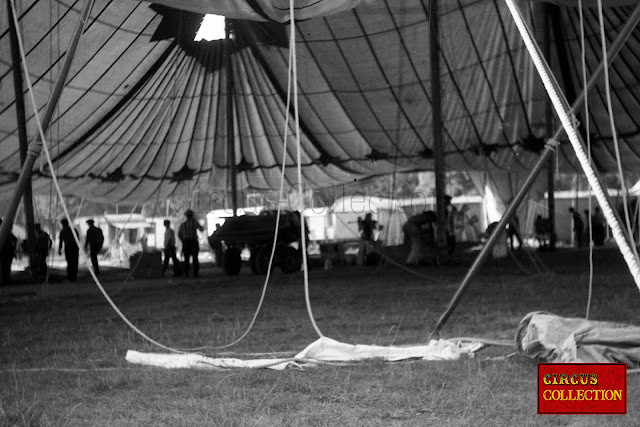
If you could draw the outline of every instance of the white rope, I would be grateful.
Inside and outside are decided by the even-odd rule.
[[[171,88],[167,96],[163,102],[170,98],[169,109],[169,116],[173,118],[174,110],[174,105],[176,97],[176,89],[177,83],[180,79],[177,63],[178,59],[178,55],[174,53],[174,60],[172,66],[172,83]],[[140,256],[136,259],[135,264],[129,266],[130,271],[128,275],[121,284],[111,295],[113,297],[119,295],[128,283],[134,276],[144,257]],[[155,222],[156,215],[158,207],[162,184],[165,179],[165,175],[163,174],[158,185],[156,192],[156,197],[153,211],[151,216],[152,222]],[[130,256],[125,249],[119,244],[121,236],[126,228],[122,227],[114,239],[110,244],[108,250],[113,243],[117,243],[120,249],[124,252],[126,256]],[[128,224],[133,214],[139,203],[136,203],[132,208],[126,220],[124,225]],[[162,169],[164,172],[168,158],[168,150],[164,150]],[[178,34],[181,34],[180,28],[182,20],[180,15],[178,26]],[[144,208],[144,203],[151,198],[151,195],[148,199],[142,202],[141,212]],[[109,222],[106,216],[106,209],[103,217],[108,224]],[[177,265],[174,265],[174,272]]]
[[[557,90],[558,85],[547,70],[547,66],[533,38],[527,25],[523,20],[514,0],[505,0],[541,78],[572,145],[579,161],[602,209],[604,214],[612,229],[614,237],[627,264],[636,284],[640,289],[640,264],[619,224],[602,188],[588,159],[572,121],[567,112],[569,108],[566,101]]]
[[[300,194],[300,210],[301,250],[302,254],[305,298],[308,314],[311,322],[316,332],[320,337],[324,337],[317,324],[314,318],[311,306],[309,292],[308,263],[306,249],[306,232],[305,221],[303,215],[305,204],[303,190],[304,192],[301,169],[301,145],[299,119],[297,67],[297,61],[295,33],[296,31],[294,9],[294,0],[290,0],[290,52],[292,52],[293,72],[293,93],[295,116],[296,144],[297,146],[297,175]]]
[[[196,349],[177,349],[162,344],[151,338],[130,322],[126,316],[122,313],[109,296],[97,277],[84,251],[81,251],[83,260],[96,284],[99,289],[107,301],[123,321],[135,332],[140,336],[152,344],[158,347],[171,352],[186,354],[194,350],[205,349],[221,349],[229,347],[238,343],[249,333],[259,313],[266,291],[275,251],[279,221],[280,213],[280,206],[278,206],[278,212],[276,224],[276,229],[268,271],[260,301],[257,309],[248,328],[241,337],[231,343],[222,346],[214,347],[203,347]],[[60,197],[62,198],[62,192],[55,173],[40,120],[27,67],[26,59],[21,38],[18,33],[18,38],[22,62],[25,69],[26,79],[32,104],[33,104],[37,127],[43,142],[43,147],[47,162],[52,173],[52,180]],[[283,166],[281,178],[281,187],[280,191],[281,197],[283,192],[286,152],[286,141],[288,122],[288,116],[289,96],[288,94],[287,110],[287,114],[285,122],[285,134],[283,154]],[[19,25],[15,16],[17,16],[14,0],[10,0],[14,13],[14,21],[18,29]],[[66,204],[63,200],[63,208],[65,216],[69,222],[71,220]],[[74,239],[80,248],[81,246],[80,240],[76,233],[75,229],[72,228]],[[295,68],[295,51],[291,57],[290,66],[292,61]],[[298,144],[299,142],[299,126],[297,126],[298,130]],[[291,40],[295,40],[293,35]],[[305,256],[302,260],[306,261]]]
[[[288,78],[288,86],[285,113],[285,120],[283,134],[283,140],[282,163],[280,181],[279,195],[277,207],[276,221],[270,257],[261,296],[254,314],[248,326],[239,338],[225,345],[212,347],[210,346],[205,346],[192,349],[191,350],[223,349],[228,348],[238,343],[246,337],[254,325],[261,310],[268,286],[271,275],[277,244],[277,240],[279,232],[279,226],[281,215],[281,200],[283,200],[286,165],[287,147],[287,143],[289,120],[289,111],[291,98],[292,70],[292,66],[293,60],[292,51],[290,48],[289,55]]]
[[[139,256],[133,266],[130,265],[130,272],[118,289],[112,293],[112,297],[118,295],[124,288],[129,281],[135,274],[138,267],[141,262],[143,257]],[[120,250],[124,252],[126,256],[130,256],[129,255],[126,250],[121,246],[120,241],[121,236],[126,228],[122,227],[110,244],[107,250],[110,250],[111,246],[117,244]],[[138,205],[136,202],[132,208],[126,220],[125,219],[124,227],[129,222],[134,212]],[[155,212],[157,208],[157,203],[153,213],[152,218],[153,220],[155,217]],[[105,213],[103,217],[108,224],[109,222]]]
[[[581,39],[581,56],[582,76],[583,90],[585,102],[584,104],[585,112],[585,126],[587,142],[587,152],[590,164],[592,160],[591,153],[590,125],[588,95],[588,89],[586,73],[586,53],[584,27],[584,20],[582,4],[582,0],[579,0],[580,35]],[[585,319],[589,318],[591,303],[592,303],[593,289],[594,266],[593,261],[593,248],[594,250],[593,235],[592,204],[592,190],[589,186],[588,201],[588,219],[589,233],[588,237],[589,253],[589,269],[588,296],[585,314]],[[607,64],[606,59],[602,60]]]
[[[627,196],[628,192],[623,171],[617,134],[612,107],[610,88],[610,83],[608,67],[604,67],[604,74],[605,89],[610,126],[613,138],[618,172],[621,184],[623,203],[623,208],[625,216],[626,225],[629,235],[633,236],[629,215]],[[602,5],[602,1],[598,0],[598,8],[601,44],[604,64],[608,63],[606,44],[604,29]],[[637,260],[638,258],[638,253],[633,240],[630,246]]]
[[[82,196],[81,201],[75,216],[74,221],[72,224],[73,226],[78,219],[85,200],[84,196],[83,198]]]
[[[163,102],[166,102],[166,99],[170,99],[169,108],[169,117],[173,117],[175,113],[174,108],[175,102],[177,98],[176,93],[177,82],[180,81],[182,72],[178,67],[178,54],[174,52],[174,60],[172,66],[172,71],[173,77],[170,92]],[[130,265],[130,272],[121,285],[111,296],[115,296],[119,294],[133,277],[142,261],[143,257],[139,256],[133,266]],[[163,173],[157,187],[154,208],[151,216],[152,222],[155,222],[161,191],[161,187],[167,176]],[[175,41],[178,45],[180,41],[182,21],[182,15],[179,15],[178,24],[178,35]],[[164,172],[167,164],[169,150],[164,151],[162,166]],[[138,203],[136,203],[132,209],[124,225],[128,223]],[[125,231],[123,227],[117,237],[118,243],[122,233]],[[191,207],[193,192],[189,201],[189,207]],[[141,211],[144,207],[144,203],[151,198],[149,197],[147,200],[143,201]],[[125,253],[128,257],[128,253],[121,247],[120,247]],[[174,272],[176,267],[172,260]],[[178,253],[175,258],[178,259]],[[167,136],[169,131],[168,129]]]
[[[41,122],[27,65],[22,38],[20,34],[16,8],[15,4],[15,0],[10,0],[11,5],[13,12],[13,19],[15,24],[19,48],[26,82],[28,87],[29,97],[31,101],[37,126],[38,131],[42,140],[42,145],[46,159],[51,172],[51,177],[57,192],[62,201],[62,205],[66,219],[71,223],[71,217],[64,201],[63,195],[56,176]],[[178,353],[185,353],[185,352],[166,346],[152,339],[131,323],[128,319],[118,308],[109,296],[97,277],[89,260],[85,252],[80,250],[82,258],[97,286],[105,298],[114,310],[125,323],[140,336],[156,346],[171,352]],[[78,247],[82,247],[80,240],[76,232],[75,228],[71,227],[72,233]]]
[[[133,214],[137,208],[139,203],[135,203],[132,208],[127,217],[124,223],[122,228],[120,228],[115,237],[110,244],[108,248],[109,249],[114,242],[119,242],[120,238],[124,232],[125,228],[125,227],[130,221]],[[110,225],[112,225],[106,216],[107,212],[105,211],[102,215],[102,216],[106,222]],[[113,224],[114,228],[119,228],[114,225]]]

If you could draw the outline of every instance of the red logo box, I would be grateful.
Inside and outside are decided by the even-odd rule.
[[[627,414],[627,366],[623,363],[601,363],[597,364],[575,363],[538,363],[537,368],[537,414]]]

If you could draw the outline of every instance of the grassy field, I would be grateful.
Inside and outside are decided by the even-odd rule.
[[[4,300],[0,310],[0,425],[46,426],[129,426],[133,425],[204,426],[336,426],[503,426],[558,425],[567,426],[640,425],[640,374],[628,378],[628,416],[536,416],[536,362],[519,356],[495,359],[513,352],[511,348],[493,347],[480,351],[475,358],[451,362],[364,363],[350,366],[324,366],[299,370],[233,370],[222,372],[195,370],[166,370],[128,364],[125,359],[126,350],[158,351],[134,334],[100,296],[81,292],[76,296],[56,297],[55,284],[49,299]],[[460,265],[444,267],[422,267],[417,271],[438,281],[429,281],[389,265],[379,267],[336,267],[330,270],[313,269],[310,274],[311,298],[315,317],[324,335],[342,342],[385,345],[425,343],[432,327],[453,294],[469,263],[468,258]],[[245,271],[231,279],[210,267],[204,269],[201,279],[148,279],[146,286],[126,288],[113,299],[131,321],[153,338],[174,347],[217,346],[239,337],[253,314],[261,292],[262,279]],[[459,336],[511,339],[523,315],[541,309],[564,316],[583,316],[586,307],[588,274],[586,252],[566,251],[542,256],[553,274],[544,276],[525,276],[511,261],[492,261],[475,281],[442,333],[443,338]],[[273,276],[262,311],[251,334],[231,351],[236,353],[275,352],[298,352],[317,338],[306,313],[301,274],[285,275],[278,272]],[[616,250],[598,250],[595,256],[594,300],[590,318],[640,324],[640,293]],[[114,272],[108,280],[114,285],[125,276]],[[79,291],[95,286],[88,282],[75,284]]]

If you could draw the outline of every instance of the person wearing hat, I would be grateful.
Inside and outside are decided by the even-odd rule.
[[[176,253],[176,248],[175,233],[169,224],[171,224],[169,220],[164,220],[165,231],[164,240],[164,256],[165,256],[162,270],[163,276],[168,268],[169,263],[170,259],[173,263],[174,275],[176,277],[182,276],[180,264],[177,258]]]
[[[194,212],[190,209],[185,212],[186,219],[179,227],[178,235],[182,243],[184,262],[184,269],[183,269],[185,277],[188,277],[190,258],[193,258],[193,277],[199,277],[199,260],[198,262],[199,244],[198,235],[197,231],[203,231],[204,229],[194,217]]]
[[[100,274],[98,259],[97,257],[99,252],[101,249],[104,242],[104,237],[101,229],[95,226],[93,218],[86,221],[89,227],[86,234],[85,244],[85,252],[88,246],[92,265],[96,275]]]
[[[78,268],[79,248],[74,237],[74,233],[78,235],[77,230],[73,229],[69,226],[68,220],[66,218],[61,220],[62,229],[59,234],[59,243],[58,254],[62,256],[62,250],[64,245],[65,258],[67,263],[67,279],[72,282],[75,282],[77,278]]]

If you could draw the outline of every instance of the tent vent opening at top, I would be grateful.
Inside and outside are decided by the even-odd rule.
[[[225,31],[225,20],[224,16],[215,15],[211,14],[207,14],[204,18],[200,27],[195,37],[194,41],[199,41],[203,40],[210,41],[225,39],[226,36]]]

